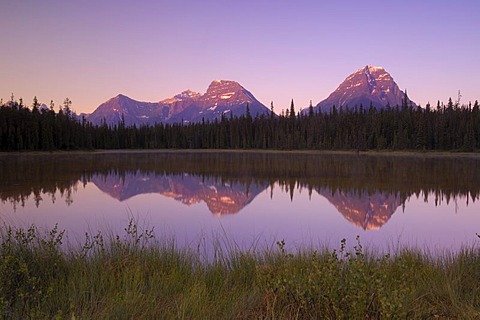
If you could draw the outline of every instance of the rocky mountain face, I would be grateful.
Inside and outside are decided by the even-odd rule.
[[[86,120],[95,124],[102,124],[105,122],[110,125],[120,123],[124,119],[126,125],[130,125],[144,123],[148,122],[152,113],[158,108],[158,103],[140,102],[120,94],[113,98],[102,104],[92,113],[86,116]]]
[[[347,77],[339,86],[339,87],[324,100],[319,103],[314,107],[314,111],[330,112],[335,105],[338,111],[340,106],[351,109],[362,106],[368,109],[372,104],[377,110],[389,106],[393,107],[398,106],[402,106],[405,93],[400,89],[391,76],[384,68],[367,65],[363,68],[356,71]],[[417,105],[407,97],[407,104]]]
[[[92,113],[85,118],[94,124],[101,124],[105,122],[109,125],[115,124],[124,121],[126,125],[135,125],[162,123],[181,123],[198,122],[219,119],[224,115],[227,117],[234,116],[246,115],[247,105],[252,116],[264,114],[269,114],[270,110],[261,103],[247,90],[235,81],[219,80],[215,80],[209,86],[206,93],[202,94],[187,90],[171,98],[166,99],[159,102],[143,102],[137,101],[123,95],[119,95],[102,104]]]

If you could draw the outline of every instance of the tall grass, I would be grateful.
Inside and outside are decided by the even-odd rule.
[[[471,319],[480,317],[480,249],[473,247],[455,254],[433,257],[415,250],[404,250],[390,256],[366,252],[359,241],[348,250],[344,240],[336,250],[300,250],[293,253],[286,250],[282,240],[273,248],[258,252],[218,249],[213,259],[207,262],[196,249],[179,249],[173,241],[157,241],[152,230],[140,230],[132,220],[122,235],[86,234],[83,245],[76,248],[62,244],[65,235],[55,227],[50,232],[42,232],[33,226],[27,229],[0,227],[0,317],[8,319],[52,319],[131,319],[135,318],[176,319],[260,318],[265,319],[342,319],[439,318]]]

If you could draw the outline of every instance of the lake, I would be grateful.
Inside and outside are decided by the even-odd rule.
[[[270,247],[277,241],[284,240],[289,248],[300,248],[309,246],[338,248],[342,238],[353,245],[358,235],[363,245],[383,251],[404,247],[428,248],[430,252],[457,251],[463,246],[478,243],[476,232],[480,233],[480,158],[430,155],[381,155],[303,152],[213,152],[187,151],[151,152],[122,152],[29,154],[4,154],[0,156],[0,219],[3,224],[26,228],[32,224],[49,230],[55,225],[66,230],[69,241],[81,243],[87,231],[92,234],[98,231],[122,233],[132,217],[141,227],[154,228],[157,238],[175,239],[178,246],[207,246],[216,241],[225,246],[243,249]]]

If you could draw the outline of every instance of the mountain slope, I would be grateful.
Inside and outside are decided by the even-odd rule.
[[[384,68],[367,65],[351,74],[341,83],[337,89],[333,92],[324,100],[317,104],[314,108],[315,111],[330,112],[335,105],[337,109],[341,106],[352,109],[361,105],[365,108],[369,108],[371,103],[376,109],[380,109],[389,105],[393,107],[402,105],[405,94],[398,86],[393,79],[393,78]],[[407,98],[407,104],[417,106],[414,102]]]
[[[230,117],[231,113],[235,116],[240,116],[246,114],[247,103],[252,116],[264,114],[268,114],[269,110],[254,97],[251,93],[236,82],[224,80],[214,80],[209,86],[206,93],[198,97],[190,107],[183,111],[173,116],[171,122],[179,122],[183,119],[184,121],[199,122],[204,118],[206,120],[220,119],[222,114],[226,116]]]
[[[137,124],[135,125],[162,123],[183,123],[207,121],[212,121],[221,118],[222,114],[229,117],[231,115],[236,116],[245,115],[248,104],[251,116],[265,114],[269,114],[270,110],[261,103],[247,90],[238,83],[234,81],[222,80],[215,80],[209,86],[205,94],[202,94],[187,90],[171,98],[165,99],[158,102],[142,102],[131,99],[123,95],[119,95],[102,104],[91,114],[87,116],[87,120],[95,124],[102,124],[105,120],[107,124],[112,125],[120,122],[123,116],[126,125]]]
[[[87,120],[95,124],[102,124],[104,121],[108,124],[112,124],[119,123],[123,117],[126,125],[132,125],[139,122],[148,122],[151,115],[158,107],[158,104],[154,103],[137,101],[120,94],[103,103],[91,114],[86,117]]]

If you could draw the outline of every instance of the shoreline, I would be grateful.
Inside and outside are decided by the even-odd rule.
[[[0,152],[0,158],[14,156],[43,156],[48,155],[53,156],[64,155],[87,155],[118,154],[147,154],[198,153],[223,154],[234,153],[263,154],[282,155],[280,154],[301,155],[326,155],[365,156],[398,157],[421,158],[465,158],[480,159],[480,152],[474,152],[438,151],[411,151],[369,150],[365,151],[337,150],[280,150],[258,149],[113,149],[109,150],[78,150],[66,151],[62,150],[48,151],[26,151]]]

